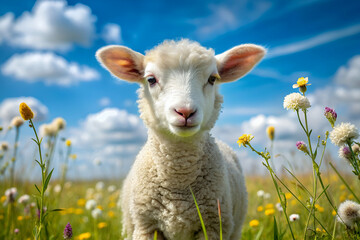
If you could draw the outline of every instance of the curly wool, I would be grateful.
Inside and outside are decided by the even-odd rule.
[[[310,107],[311,107],[311,105],[308,99],[300,94],[301,93],[294,93],[287,95],[284,99],[284,101],[283,106],[288,110],[297,110],[302,109],[304,110]]]
[[[341,124],[334,127],[330,134],[330,139],[333,144],[339,146],[341,146],[347,143],[347,141],[350,141],[359,137],[358,129],[352,124],[348,123],[341,123]]]
[[[346,225],[347,227],[352,228],[356,222],[360,220],[360,204],[357,203],[353,201],[347,200],[345,202],[341,203],[338,209],[338,215],[337,220],[342,223]]]

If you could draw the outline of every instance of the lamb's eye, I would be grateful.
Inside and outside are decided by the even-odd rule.
[[[217,79],[217,77],[212,75],[208,78],[208,83],[212,85],[214,85],[214,84]]]
[[[154,76],[151,76],[147,77],[147,79],[148,83],[149,81],[150,86],[154,86],[155,85],[157,81],[155,77]]]

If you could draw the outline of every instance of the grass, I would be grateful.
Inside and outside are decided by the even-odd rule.
[[[86,182],[75,181],[66,183],[60,196],[55,190],[55,186],[61,182],[54,179],[46,193],[49,205],[64,209],[63,211],[54,213],[48,216],[47,229],[52,239],[62,239],[63,230],[68,222],[72,225],[74,239],[99,239],[104,240],[121,239],[121,212],[117,205],[121,181],[105,182],[105,187],[101,190],[95,190],[96,181]],[[270,178],[261,176],[252,176],[246,178],[249,197],[249,204],[247,217],[243,227],[242,239],[274,239],[274,219],[275,217],[278,231],[277,235],[279,239],[290,239],[291,237],[284,215],[276,209],[277,195]],[[5,238],[0,232],[0,239],[29,239],[33,239],[32,230],[37,220],[37,216],[35,207],[26,206],[22,204],[16,203],[14,221],[11,231],[10,238]],[[345,228],[342,224],[338,224],[334,227],[335,222],[331,207],[325,199],[321,198],[318,202],[316,217],[335,233],[335,239],[348,239]],[[347,199],[355,199],[351,193],[336,174],[326,172],[323,177],[326,184],[331,183],[331,186],[328,190],[336,205]],[[307,212],[300,205],[291,194],[286,193],[289,214],[296,213],[300,215],[300,221],[291,222],[296,239],[302,239]],[[292,180],[288,175],[284,175],[280,178],[290,186],[300,199],[305,201],[306,191],[297,182]],[[102,209],[102,215],[96,219],[92,218],[91,211],[85,208],[86,201],[91,198],[99,198],[96,207]],[[32,195],[37,193],[32,183],[24,182],[17,182],[19,196],[26,194]],[[2,195],[0,207],[0,229],[5,229],[7,216],[7,206],[3,206],[5,199]],[[312,239],[329,239],[319,225],[314,231]],[[306,188],[311,186],[311,175],[303,175],[298,178]],[[359,183],[350,176],[344,175],[348,182],[353,189],[360,189]],[[269,191],[271,197],[267,198],[256,196],[259,190]],[[106,188],[111,185],[115,185],[117,190],[109,193]],[[249,222],[255,219],[259,221],[259,226],[250,226]],[[4,193],[6,186],[3,181],[0,185],[0,192]],[[19,229],[19,234],[14,233],[15,228]],[[36,199],[32,198],[29,204]],[[268,210],[274,208],[274,212]]]

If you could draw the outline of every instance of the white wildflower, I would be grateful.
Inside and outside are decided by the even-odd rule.
[[[107,189],[109,193],[111,193],[115,191],[116,190],[116,186],[114,185],[110,185]]]
[[[5,195],[7,199],[7,201],[6,199],[7,203],[11,202],[9,203],[15,202],[16,197],[18,193],[17,190],[18,189],[14,187],[9,189],[8,188],[5,192]]]
[[[97,182],[95,186],[95,189],[98,191],[102,191],[103,190],[105,186],[104,182],[100,182],[102,181],[98,182]]]
[[[289,220],[292,222],[299,220],[300,218],[299,214],[292,214],[289,216]]]
[[[87,210],[91,210],[95,208],[97,206],[97,202],[93,199],[91,199],[87,201],[85,205],[85,207]]]
[[[91,214],[94,219],[98,219],[102,214],[102,210],[98,208],[96,208],[92,210]]]
[[[259,190],[258,192],[257,190],[257,196],[260,197],[264,197],[265,192],[263,190]]]
[[[347,141],[350,141],[359,137],[358,129],[352,124],[348,123],[341,123],[341,124],[334,127],[330,134],[330,138],[333,144],[339,146],[341,146],[347,143]]]
[[[263,199],[270,199],[271,195],[270,193],[265,193],[263,197],[265,198]]]
[[[341,203],[338,209],[338,215],[337,220],[342,223],[346,225],[347,227],[352,228],[356,222],[360,220],[360,204],[357,203],[353,201],[347,200],[345,202]]]
[[[57,132],[64,129],[66,125],[66,121],[63,118],[59,117],[57,118],[55,118],[52,122],[51,124],[55,127],[54,128]]]
[[[42,124],[40,127],[40,134],[42,137],[49,136],[55,136],[56,134],[56,127],[55,129],[54,125],[50,124]]]
[[[345,146],[341,146],[339,149],[338,153],[339,157],[345,160],[347,160],[351,159],[351,152],[349,148],[350,147]]]
[[[58,184],[54,186],[53,191],[56,193],[60,193],[62,188],[61,189],[61,185],[59,184]]]
[[[276,206],[276,208],[279,212],[283,212],[283,206],[282,208],[281,203],[276,203],[275,208]]]
[[[19,126],[23,125],[24,121],[20,116],[18,116],[14,117],[11,121],[11,125],[17,127],[21,127]]]
[[[288,110],[297,110],[301,109],[304,110],[310,107],[311,107],[309,100],[304,96],[303,96],[299,93],[294,93],[287,95],[284,99],[283,106]]]
[[[20,198],[19,196],[18,203],[23,204],[27,204],[29,202],[30,198],[30,196],[26,194],[24,196],[23,194]]]

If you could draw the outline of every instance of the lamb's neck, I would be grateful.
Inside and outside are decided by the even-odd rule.
[[[160,179],[168,179],[172,181],[162,181],[162,185],[165,187],[174,188],[186,188],[195,181],[197,177],[201,174],[201,170],[204,163],[204,155],[211,138],[209,133],[204,133],[200,136],[196,136],[189,139],[178,139],[171,137],[169,137],[149,132],[148,143],[152,144],[156,149],[153,154],[153,160],[156,167],[158,175]]]

